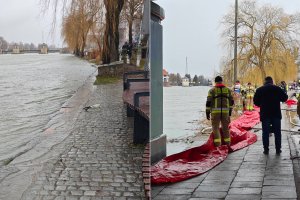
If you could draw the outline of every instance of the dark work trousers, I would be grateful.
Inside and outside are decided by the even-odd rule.
[[[263,135],[262,133],[263,145],[265,150],[269,150],[269,134],[271,130],[270,129],[270,125],[272,125],[272,128],[274,132],[275,138],[275,146],[276,150],[281,150],[281,119],[279,118],[267,118],[261,120],[262,122],[262,129]]]

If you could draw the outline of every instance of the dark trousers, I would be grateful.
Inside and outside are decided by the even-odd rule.
[[[274,131],[275,139],[275,146],[276,150],[281,150],[281,119],[279,118],[268,118],[260,120],[262,121],[262,127],[263,135],[262,133],[263,145],[265,150],[269,150],[269,134],[271,130],[270,126],[272,125],[272,131]]]

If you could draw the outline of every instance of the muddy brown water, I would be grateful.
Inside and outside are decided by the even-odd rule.
[[[95,72],[95,68],[88,62],[79,59],[71,55],[61,54],[49,54],[45,55],[37,54],[21,54],[17,55],[0,55],[0,98],[1,102],[0,107],[0,166],[7,164],[19,156],[34,148],[45,139],[44,135],[52,133],[55,128],[63,125],[64,121],[59,119],[63,109],[67,110],[67,107],[63,108],[65,103],[69,100],[76,91],[82,86],[89,76]]]

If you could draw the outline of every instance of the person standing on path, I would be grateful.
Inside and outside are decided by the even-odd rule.
[[[255,89],[251,84],[250,82],[249,82],[246,87],[245,91],[246,105],[246,110],[248,111],[252,111],[254,109],[253,104],[253,98],[255,93]]]
[[[206,107],[206,115],[208,120],[212,119],[211,120],[213,132],[214,142],[215,147],[222,145],[222,140],[220,130],[220,124],[221,122],[223,142],[224,141],[226,145],[230,145],[230,137],[229,128],[230,118],[232,110],[232,107],[234,103],[231,90],[225,86],[222,82],[223,82],[222,77],[218,76],[215,79],[215,85],[213,88],[209,90],[207,98]]]
[[[232,89],[233,91],[233,96],[234,102],[236,109],[237,112],[241,114],[243,109],[242,96],[241,94],[243,89],[241,84],[239,80],[237,80],[234,85]]]
[[[298,94],[297,101],[297,114],[300,120],[300,97]],[[297,130],[300,131],[300,129]],[[295,96],[296,96],[296,95],[295,94]]]
[[[272,126],[274,132],[275,138],[275,146],[277,155],[281,153],[281,120],[282,118],[280,106],[280,102],[285,102],[288,98],[287,94],[279,87],[273,84],[273,79],[269,76],[265,78],[265,82],[263,86],[257,89],[254,98],[254,104],[260,107],[260,120],[262,123],[262,135],[264,151],[263,150],[264,155],[269,153],[269,140],[270,126]]]

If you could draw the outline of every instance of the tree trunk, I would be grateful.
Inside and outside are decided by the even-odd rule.
[[[266,72],[264,68],[264,64],[262,63],[261,63],[259,68],[260,68],[262,76],[262,83],[263,85],[266,77]]]
[[[104,2],[106,9],[106,22],[104,36],[103,45],[102,58],[103,64],[107,64],[111,62],[118,61],[119,59],[119,29],[118,31],[119,25],[119,19],[120,13],[123,7],[124,1],[125,0],[105,0]]]
[[[132,44],[133,37],[132,39],[133,35],[132,32],[133,26],[133,22],[131,19],[128,24],[129,26],[129,44]]]
[[[77,56],[77,58],[80,54],[80,50],[77,46],[75,49],[75,56]]]
[[[85,43],[85,38],[82,38],[83,40],[80,51],[80,57],[82,57],[83,59],[84,55]]]

